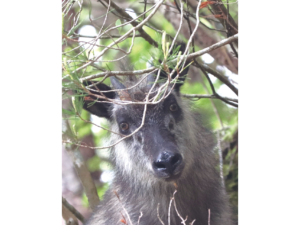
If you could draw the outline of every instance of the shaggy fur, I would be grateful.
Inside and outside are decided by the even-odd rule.
[[[109,225],[122,224],[121,220],[124,216],[126,223],[130,225],[128,214],[132,223],[136,225],[141,211],[143,215],[140,219],[140,225],[161,225],[157,215],[157,208],[159,203],[159,214],[164,224],[168,224],[168,211],[170,200],[176,188],[177,192],[175,196],[176,204],[179,212],[184,219],[188,215],[187,224],[195,220],[194,225],[208,225],[208,212],[210,208],[210,225],[227,225],[232,224],[229,202],[225,190],[222,186],[219,174],[216,169],[217,163],[213,152],[214,140],[212,133],[202,126],[198,115],[191,111],[189,103],[184,101],[180,96],[178,86],[165,101],[155,105],[148,105],[144,127],[137,133],[111,148],[110,155],[114,168],[114,178],[109,190],[105,193],[104,199],[86,223],[86,225]],[[164,137],[166,144],[173,141],[183,159],[184,169],[178,178],[168,181],[155,175],[152,165],[153,155],[165,148],[164,143],[157,141],[159,145],[155,145],[152,140],[159,140]],[[111,123],[111,129],[120,134],[119,124],[124,120],[130,124],[130,132],[134,131],[141,123],[144,105],[112,105],[108,107],[96,103],[91,107],[98,107],[99,111],[108,110],[104,114],[94,113],[99,116],[108,115]],[[149,90],[149,83],[143,81],[139,86],[125,94],[133,101],[141,100]],[[180,225],[181,221],[172,204],[170,216],[171,225]],[[169,101],[174,102],[179,106],[177,113],[168,112]],[[111,144],[122,138],[116,134],[111,134],[110,138]],[[127,87],[136,82],[132,80],[123,83]],[[92,113],[96,111],[84,105],[85,109]],[[118,93],[113,98],[118,99],[122,93]],[[99,90],[104,88],[100,85]]]

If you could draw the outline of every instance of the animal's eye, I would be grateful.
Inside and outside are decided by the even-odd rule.
[[[120,126],[121,130],[124,131],[128,130],[129,126],[128,123],[121,123]]]
[[[169,108],[171,112],[172,111],[177,111],[178,109],[178,108],[177,104],[173,103],[174,104],[171,104]]]

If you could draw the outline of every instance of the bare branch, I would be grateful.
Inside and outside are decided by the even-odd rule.
[[[233,36],[223,40],[217,43],[206,48],[194,53],[191,54],[186,58],[190,59],[190,60],[202,55],[206,53],[208,53],[223,46],[232,42],[236,40],[238,40],[238,34],[237,34],[233,35]]]
[[[219,157],[220,176],[223,187],[225,186],[224,182],[223,169],[223,158],[221,144],[221,139],[220,134],[221,133],[217,132],[217,145]]]
[[[180,222],[184,225],[187,223],[185,223],[187,219],[187,216],[186,219],[183,219],[183,218],[178,211],[176,204],[175,197],[175,195],[177,191],[176,189],[173,194],[174,204],[175,210],[177,214],[181,220],[183,222]]]
[[[77,113],[77,116],[83,121],[87,123],[89,123],[97,127],[108,131],[112,133],[117,134],[121,136],[125,136],[123,134],[119,133],[117,133],[109,129],[104,127],[91,122],[92,121],[90,121],[83,119],[79,113]]]
[[[111,71],[103,72],[85,77],[80,79],[82,81],[81,82],[94,79],[100,77],[102,77],[106,75],[109,77],[110,76],[119,76],[138,75],[142,75],[142,74],[151,72],[157,68],[154,67],[150,67],[150,68],[142,70],[128,71]],[[238,39],[238,34],[235,35],[229,38],[223,40],[209,47],[186,56],[187,59],[191,60],[195,58],[205,54],[216,49],[221,47],[232,42],[233,41]],[[175,62],[178,60],[176,59],[172,60],[169,62]],[[185,57],[181,56],[180,59],[182,59]]]
[[[139,31],[141,36],[148,42],[152,45],[156,47],[158,47],[158,44],[142,29],[142,26],[139,26],[138,31]],[[111,5],[120,15],[128,20],[133,20],[133,18],[127,13],[122,9],[117,6],[114,2],[111,2]],[[139,24],[138,22],[134,21],[131,22],[131,23],[133,27],[137,27]],[[106,3],[110,0],[102,0],[105,1]],[[158,4],[160,5],[163,1],[162,2]],[[144,20],[145,22],[145,18],[144,16]]]
[[[171,214],[171,208],[172,202],[174,199],[174,197],[172,197],[169,204],[168,215],[168,225],[171,225],[170,221],[171,217],[170,212]]]
[[[216,18],[223,24],[223,26],[227,28],[227,32],[228,36],[233,36],[238,33],[238,26],[230,14],[228,14],[223,2],[220,0],[216,0],[217,3],[211,5],[211,7],[215,15],[220,15],[222,16]],[[237,44],[237,40],[235,43]]]
[[[214,95],[218,97],[218,98],[226,103],[231,105],[235,107],[239,107],[238,106],[236,103],[229,101],[223,97],[219,95],[216,91],[212,82],[210,79],[210,78],[206,72],[202,67],[201,65],[196,62],[198,61],[195,61],[196,64],[201,70],[207,79],[210,85],[212,91]],[[216,106],[215,108],[214,104],[212,100],[211,102],[215,110],[217,115],[219,118],[221,125],[222,126],[223,126],[218,113],[217,114]],[[206,87],[203,82],[203,85],[206,89]],[[208,93],[208,90],[207,91]]]
[[[73,73],[85,68],[94,62],[98,59],[111,47],[127,38],[133,31],[133,30],[137,30],[141,28],[156,12],[161,4],[162,4],[163,0],[162,0],[157,3],[157,4],[154,8],[152,12],[150,13],[148,17],[136,26],[131,28],[131,29],[118,39],[114,42],[108,45],[105,49],[101,51],[97,57],[93,60],[76,69]]]
[[[162,225],[165,225],[161,218],[160,219],[159,212],[159,205],[160,205],[158,202],[157,209],[157,216]]]
[[[68,203],[66,199],[62,197],[62,204],[71,212],[75,215],[77,219],[79,219],[82,223],[84,222],[84,218],[81,214],[81,213],[76,210],[73,206]]]
[[[202,94],[204,95],[196,94],[181,94],[181,96],[188,98],[196,98],[198,100],[202,98],[206,98],[219,99],[217,96],[213,95],[206,95]],[[236,99],[226,97],[222,97],[225,99],[229,101],[238,102],[238,100]]]
[[[221,81],[227,86],[237,95],[238,95],[238,90],[228,79],[228,78],[214,70],[207,65],[205,64],[201,64],[201,67],[206,71],[217,78]],[[198,68],[200,68],[198,64],[197,66],[197,63],[193,63],[193,67],[194,66]]]
[[[131,221],[131,219],[127,211],[123,205],[119,196],[115,190],[114,192],[120,203],[122,208],[124,211],[131,225],[133,225]]]
[[[140,211],[140,215],[138,219],[138,225],[139,225],[140,221],[140,220],[143,215],[142,211]]]
[[[208,225],[210,225],[210,209],[208,209]]]
[[[108,39],[115,38],[119,38],[122,36],[118,35],[111,35],[109,36],[102,36],[98,38],[101,39]],[[92,38],[97,38],[97,36],[95,36],[83,35],[74,33],[75,36],[77,37]],[[136,35],[135,36],[136,37],[143,37],[139,34],[138,34]],[[132,38],[133,36],[130,36],[129,34],[128,38]]]

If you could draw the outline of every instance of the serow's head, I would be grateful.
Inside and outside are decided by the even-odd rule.
[[[115,132],[111,134],[111,145],[125,136],[129,136],[113,147],[113,159],[120,172],[138,176],[142,179],[148,176],[169,181],[177,179],[181,176],[185,166],[185,152],[179,143],[183,135],[182,130],[182,126],[184,118],[183,106],[180,99],[179,89],[182,83],[177,83],[169,95],[160,102],[156,104],[147,104],[146,110],[144,104],[146,97],[150,90],[156,75],[152,74],[146,79],[134,88],[128,89],[138,82],[132,78],[127,81],[119,81],[116,77],[111,77],[111,81],[113,88],[119,90],[114,92],[103,92],[104,96],[115,101],[117,103],[126,100],[134,103],[130,104],[122,104],[102,103],[105,101],[97,91],[92,92],[99,96],[95,103],[96,95],[90,95],[85,98],[84,109],[97,116],[107,118],[111,124],[111,129]],[[162,96],[156,94],[163,83],[157,83],[153,88],[149,96],[149,100],[158,96],[162,99]],[[111,90],[111,88],[103,84],[94,87],[96,90],[103,91]],[[173,84],[169,84],[166,94],[171,90]],[[161,74],[161,77],[166,76],[166,74]]]

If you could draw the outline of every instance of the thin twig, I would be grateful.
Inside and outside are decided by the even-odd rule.
[[[152,45],[156,47],[158,47],[158,45],[151,37],[151,36],[146,33],[142,28],[143,27],[139,25],[143,23],[148,19],[144,18],[143,22],[140,23],[140,24],[134,20],[131,23],[133,27],[138,27],[138,31],[139,31],[141,36],[148,42]],[[117,6],[114,2],[111,2],[111,6],[122,16],[128,19],[128,20],[132,20],[133,18],[127,13],[122,9]],[[162,0],[159,4],[158,2],[158,6],[160,6],[163,1]],[[103,0],[107,3],[108,0]],[[156,11],[155,9],[154,11]],[[146,13],[146,10],[145,11]]]
[[[187,219],[187,216],[186,219],[183,219],[183,218],[180,214],[177,208],[175,199],[175,195],[177,191],[176,189],[173,194],[174,204],[175,210],[177,214],[181,220],[183,222],[180,222],[184,225],[187,223],[185,223]]]
[[[100,77],[102,77],[108,74],[108,76],[121,76],[136,75],[140,75],[151,72],[156,69],[155,67],[151,67],[143,70],[127,71],[111,71],[103,72],[81,78],[81,82],[94,79]],[[233,41],[238,39],[238,34],[235,35],[229,38],[223,40],[211,46],[186,56],[186,59],[191,60],[207,53],[223,46],[232,42]],[[171,63],[177,62],[177,59],[176,59],[168,61]],[[180,59],[182,59],[185,57],[181,56],[180,55]]]
[[[162,224],[163,225],[165,225],[161,218],[160,219],[159,212],[159,206],[160,204],[158,202],[157,211],[157,216],[159,220]]]
[[[171,214],[171,209],[172,201],[175,199],[172,197],[169,204],[168,213],[168,225],[171,225],[170,221],[171,217],[170,212]]]
[[[223,75],[211,68],[207,65],[205,64],[201,64],[196,62],[195,61],[192,65],[198,68],[202,67],[205,71],[219,79],[221,81],[237,95],[238,95],[238,89],[231,83],[227,77]],[[199,64],[201,65],[198,65]]]
[[[111,47],[127,38],[133,31],[134,30],[138,30],[154,15],[158,9],[161,4],[162,4],[163,0],[162,0],[157,3],[157,4],[154,8],[152,12],[149,15],[149,16],[136,26],[134,26],[127,32],[121,37],[119,38],[114,42],[108,45],[105,49],[101,51],[97,57],[93,60],[87,63],[76,69],[73,73],[77,72],[80,70],[85,68],[97,60]]]
[[[123,208],[123,209],[125,213],[128,218],[129,221],[131,225],[133,225],[131,221],[130,217],[127,211],[123,205],[119,196],[115,190],[114,192],[120,203],[122,208]]]
[[[202,98],[206,98],[219,99],[217,96],[213,95],[209,95],[205,94],[207,95],[203,94],[204,95],[196,94],[181,94],[181,96],[188,98],[196,98],[198,100]],[[238,102],[238,100],[233,98],[223,97],[225,99],[229,101]]]
[[[208,209],[208,225],[210,225],[210,209]]]
[[[138,225],[139,225],[140,221],[140,220],[143,215],[142,211],[140,211],[140,215],[138,219]]]
[[[221,182],[223,187],[225,187],[224,181],[223,170],[223,157],[221,145],[221,139],[220,134],[221,133],[217,132],[217,145],[219,157],[220,174]]]
[[[77,113],[77,116],[83,121],[87,123],[89,123],[97,127],[108,131],[112,133],[117,134],[121,136],[125,136],[123,134],[115,132],[109,129],[102,126],[96,124],[90,121],[83,119],[79,113]]]

